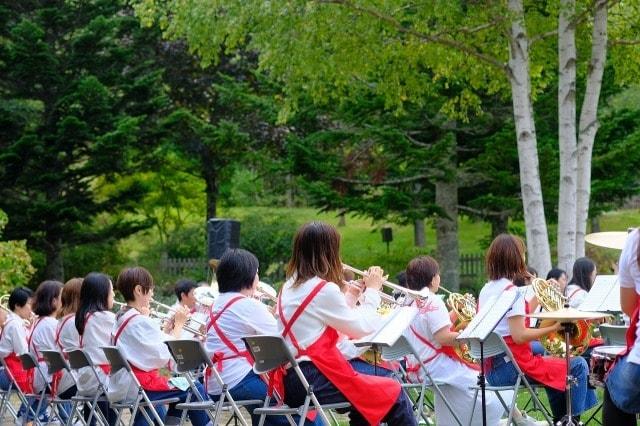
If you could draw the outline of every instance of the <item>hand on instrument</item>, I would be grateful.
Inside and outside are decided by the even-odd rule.
[[[354,281],[345,282],[346,287],[345,296],[346,302],[349,307],[355,307],[357,302],[365,288],[364,283],[360,280]]]
[[[186,323],[189,318],[190,314],[189,310],[185,307],[181,306],[176,309],[175,314],[173,317],[174,325],[175,328],[182,328]]]
[[[367,271],[363,279],[364,283],[367,288],[371,288],[378,291],[382,289],[382,284],[387,278],[387,276],[383,276],[383,271],[381,267],[375,266],[371,266]]]

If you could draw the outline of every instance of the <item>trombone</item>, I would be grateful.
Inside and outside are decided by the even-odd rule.
[[[400,293],[405,299],[407,296],[417,301],[423,301],[428,298],[427,294],[404,287],[385,280],[382,284],[396,292]],[[343,263],[342,266],[344,270],[348,270],[357,274],[361,276],[367,276],[367,272],[357,269],[349,265]],[[381,298],[387,302],[393,304],[402,304],[392,296],[380,291]]]

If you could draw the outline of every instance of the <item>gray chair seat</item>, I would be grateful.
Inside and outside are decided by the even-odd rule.
[[[303,410],[300,408],[292,408],[284,404],[283,405],[257,408],[253,411],[255,415],[263,414],[268,415],[273,415],[282,414],[280,415],[291,414],[289,415],[299,414]],[[349,408],[351,407],[351,404],[347,402],[342,403],[326,404],[321,405],[323,409],[331,410],[335,410]]]
[[[176,397],[177,398],[169,398],[158,400],[154,400],[149,403],[141,399],[137,404],[135,401],[131,402],[123,402],[111,403],[112,408],[117,409],[130,409],[137,405],[139,407],[143,407],[151,405],[155,406],[160,405],[172,404],[180,401],[180,399]]]

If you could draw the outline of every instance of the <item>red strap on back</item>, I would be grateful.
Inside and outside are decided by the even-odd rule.
[[[85,319],[84,330],[86,332],[87,327],[89,320],[95,313],[96,312],[90,312],[85,315]],[[80,348],[83,348],[83,342],[84,332],[83,334],[79,336],[79,342]]]
[[[67,314],[59,324],[56,331],[55,339],[55,343],[60,349],[64,349],[60,343],[60,336],[63,329],[65,325],[74,314]],[[82,348],[82,337],[80,337],[80,345]]]
[[[135,313],[132,315],[123,322],[116,332],[116,333],[113,337],[113,345],[117,345],[117,341],[127,325],[133,318],[140,315],[141,314]]]
[[[40,321],[45,317],[41,317],[36,320],[36,321],[33,326],[31,332],[28,337],[27,341],[28,345],[28,349],[32,347],[32,343],[33,337],[38,325],[42,322]],[[33,348],[36,358],[41,358],[37,349],[34,344]]]
[[[437,348],[427,339],[423,336],[415,329],[413,325],[410,325],[410,329],[419,341],[426,345],[436,352],[435,354],[428,358],[422,361],[422,363],[426,364],[433,360],[435,358],[442,353],[444,353],[442,349],[441,348]]]
[[[218,364],[218,370],[222,371],[222,360],[231,359],[239,357],[246,357],[249,361],[248,350],[240,351],[226,335],[218,325],[217,321],[227,309],[237,302],[245,298],[245,296],[236,296],[227,302],[219,312],[215,315],[211,311],[210,317],[210,321],[207,327],[207,331],[212,327],[214,328],[218,336],[227,347],[229,349],[233,352],[234,356],[227,356],[221,352],[216,352],[212,358],[213,362]]]
[[[567,300],[569,300],[577,293],[581,290],[583,290],[583,289],[579,287],[580,288],[578,288],[571,293],[567,298]]]
[[[327,284],[327,281],[321,280],[305,298],[301,304],[296,310],[289,321],[287,322],[282,309],[281,297],[283,290],[280,293],[278,299],[278,307],[280,319],[285,326],[282,332],[282,336],[286,338],[288,334],[292,342],[300,354],[303,351],[298,344],[297,340],[291,329],[293,325],[322,288]]]

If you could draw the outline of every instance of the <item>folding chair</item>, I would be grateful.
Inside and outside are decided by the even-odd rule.
[[[130,426],[132,425],[138,412],[140,412],[150,424],[154,424],[154,420],[160,425],[164,424],[157,411],[155,406],[175,403],[179,401],[177,397],[151,401],[137,379],[129,364],[123,357],[118,348],[114,346],[101,347],[111,367],[110,378],[120,371],[124,370],[131,379],[134,386],[137,387],[137,395],[132,402],[126,401],[111,403],[111,407],[117,412],[117,423],[119,423],[124,410],[128,408],[131,412]],[[154,419],[153,421],[146,410],[150,411]]]
[[[626,346],[626,333],[629,327],[624,325],[600,324],[599,327],[600,332],[605,342],[605,345]]]
[[[77,384],[75,378],[71,373],[71,369],[61,353],[57,351],[42,350],[41,353],[47,366],[49,375],[53,375],[59,372],[67,372],[72,379],[77,389]],[[66,413],[67,417],[66,425],[72,425],[74,417],[77,417],[80,422],[85,425],[87,424],[77,406],[77,402],[70,399],[66,400],[59,398],[53,394],[50,403],[53,410],[57,411],[59,419],[63,419],[60,415],[63,404],[70,403],[72,404],[72,409],[70,413]]]
[[[40,425],[39,414],[43,405],[46,408],[50,399],[46,393],[48,389],[47,379],[45,373],[41,370],[38,362],[33,354],[28,352],[18,356],[25,371],[33,371],[38,374],[43,378],[45,385],[39,393],[34,393],[29,395],[38,401],[37,407],[34,414],[34,422]],[[28,406],[30,411],[34,412],[29,405]]]
[[[311,403],[314,406],[325,425],[332,425],[324,410],[330,410],[350,408],[351,404],[347,402],[328,404],[320,404],[310,385],[304,376],[295,358],[287,346],[282,336],[262,336],[243,337],[243,341],[254,359],[254,373],[259,374],[265,374],[279,367],[283,367],[289,364],[291,366],[289,370],[295,372],[306,391],[305,403],[297,408],[292,408],[284,404],[280,406],[270,406],[270,398],[268,394],[265,399],[263,407],[254,409],[254,415],[261,415],[259,425],[263,426],[266,416],[286,416],[292,423],[291,415],[299,415],[299,426],[303,425]]]
[[[78,405],[88,407],[90,411],[85,422],[90,424],[95,415],[97,421],[103,425],[108,425],[108,421],[98,406],[98,402],[109,402],[106,396],[106,391],[100,379],[95,366],[85,351],[81,349],[72,349],[65,352],[69,360],[69,368],[79,373],[81,369],[89,368],[96,380],[98,388],[92,396],[86,396],[77,394],[71,398],[74,410],[79,410]]]
[[[207,355],[201,343],[190,339],[165,341],[176,364],[176,371],[188,381],[191,391],[186,402],[177,404],[176,408],[183,411],[181,421],[182,425],[186,417],[187,410],[206,410],[212,424],[217,424],[221,411],[231,409],[236,422],[240,422],[243,426],[248,426],[238,407],[261,404],[264,400],[251,400],[235,401],[229,393],[227,385],[223,381],[211,360]],[[218,401],[206,400],[201,399],[195,385],[196,375],[208,368],[212,375],[222,388],[222,392]],[[195,394],[199,401],[190,403],[191,394]]]
[[[547,409],[542,405],[533,387],[529,382],[515,360],[512,353],[502,337],[494,332],[492,332],[483,343],[483,354],[485,359],[498,355],[504,354],[509,360],[517,371],[518,377],[515,384],[510,386],[493,386],[487,383],[485,387],[486,391],[495,393],[505,410],[508,412],[507,425],[513,423],[513,416],[516,405],[518,391],[523,385],[530,394],[535,407],[544,415],[545,419],[549,424],[553,424],[552,420]],[[471,356],[476,359],[480,359],[480,341],[477,339],[467,339]],[[507,405],[500,392],[510,390],[514,392],[513,399],[510,406]],[[473,411],[478,399],[478,394],[481,390],[480,386],[474,386],[475,391]]]
[[[17,424],[18,420],[18,413],[12,405],[10,401],[11,396],[13,393],[17,394],[20,401],[27,409],[30,409],[26,396],[18,387],[13,376],[8,367],[4,359],[0,357],[0,362],[9,379],[10,384],[8,390],[0,390],[0,419],[4,418],[5,410],[8,410]]]
[[[401,383],[403,389],[409,398],[408,389],[419,389],[419,396],[416,402],[417,411],[417,418],[423,418],[428,424],[430,420],[424,414],[424,402],[427,389],[431,389],[441,397],[447,408],[451,413],[455,419],[458,425],[462,426],[462,423],[449,402],[440,388],[444,383],[435,381],[430,374],[425,364],[420,361],[420,356],[405,336],[401,335],[396,341],[393,346],[387,347],[382,346],[382,359],[390,361],[403,359],[410,354],[418,361],[424,378],[421,384],[405,383]]]

